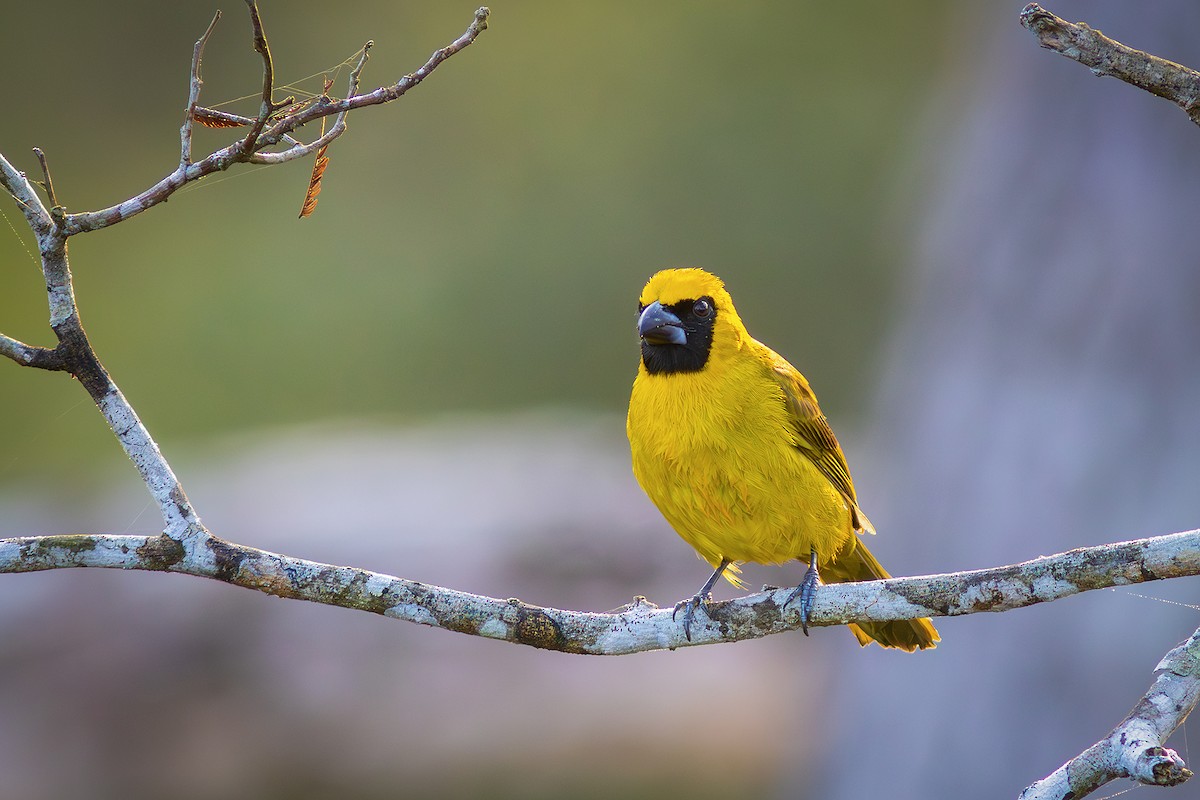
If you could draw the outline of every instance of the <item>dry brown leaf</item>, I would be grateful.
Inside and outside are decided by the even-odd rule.
[[[196,107],[193,111],[193,120],[206,127],[213,128],[232,128],[245,126],[248,123],[216,111],[200,107]]]
[[[299,216],[302,219],[312,214],[317,204],[317,198],[320,193],[322,177],[330,159],[325,155],[328,148],[328,143],[318,150],[311,175],[309,184]]]

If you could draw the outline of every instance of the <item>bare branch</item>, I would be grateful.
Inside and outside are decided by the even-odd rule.
[[[195,113],[201,89],[203,83],[200,72],[203,53],[205,46],[221,16],[220,10],[218,10],[204,33],[197,41],[194,46],[190,72],[189,93],[185,117],[180,133],[181,139],[181,147],[180,168],[184,167],[191,162],[192,135]]]
[[[33,151],[38,160],[41,167],[44,178],[44,186],[53,211],[59,205],[57,201],[55,192],[46,157],[43,150],[38,147],[34,147]]]
[[[1020,13],[1020,23],[1036,35],[1041,46],[1059,53],[1088,67],[1098,76],[1113,77],[1178,104],[1195,124],[1200,124],[1200,72],[1156,56],[1129,47],[1106,36],[1083,23],[1070,23],[1045,10],[1036,3],[1029,3]]]
[[[468,46],[487,26],[489,9],[481,7],[464,33],[448,45],[436,51],[420,69],[391,86],[383,87],[365,95],[355,95],[342,100],[321,99],[297,113],[289,115],[267,127],[260,108],[260,117],[250,121],[254,138],[249,135],[197,162],[182,164],[158,182],[134,197],[102,210],[67,215],[63,227],[66,236],[91,231],[121,222],[166,200],[184,185],[243,162],[278,163],[310,155],[345,131],[345,122],[313,143],[301,145],[288,135],[303,125],[326,116],[343,113],[357,108],[390,102],[400,97],[427,77],[439,64]],[[277,159],[258,151],[287,141],[293,147]],[[351,78],[356,83],[364,61],[360,61]],[[274,106],[268,98],[264,103],[273,105],[271,113],[292,100]],[[269,50],[264,56],[265,73]],[[262,31],[260,18],[256,35]],[[264,92],[268,83],[264,73]],[[250,149],[245,146],[252,141]]]
[[[353,96],[357,94],[360,84],[360,80],[362,72],[369,57],[369,52],[374,45],[374,40],[369,40],[363,44],[361,55],[355,67],[351,70],[348,83],[347,96]]]
[[[241,145],[242,151],[247,154],[253,153],[256,149],[258,137],[271,114],[280,107],[273,104],[273,62],[258,8],[254,0],[245,0],[250,12],[253,34],[254,49],[259,53],[263,61],[263,79],[262,94],[259,114]]]
[[[0,354],[9,358],[21,365],[50,370],[65,370],[65,364],[57,350],[38,346],[31,346],[0,333]]]
[[[1168,737],[1189,715],[1200,699],[1200,629],[1190,639],[1166,654],[1156,667],[1157,676],[1151,687],[1126,718],[1108,735],[1046,777],[1025,789],[1019,800],[1079,800],[1105,784],[1120,778],[1129,778],[1144,785],[1175,786],[1189,779],[1193,775],[1177,752],[1163,746]]]
[[[288,117],[263,133],[260,141],[266,146],[276,143],[280,135],[321,117],[338,112],[338,121],[330,131],[310,144],[279,153],[259,153],[249,158],[252,164],[273,164],[305,157],[327,145],[345,131],[344,116],[350,110],[393,101],[421,83],[439,64],[468,46],[486,29],[490,11],[486,6],[476,10],[475,19],[462,36],[450,44],[434,52],[425,64],[415,72],[405,76],[394,85],[380,88],[363,95],[355,95],[361,70],[372,42],[366,44],[362,58],[351,75],[352,90],[344,100],[336,101],[324,99],[294,116]]]
[[[318,159],[331,142],[342,135],[347,127],[347,116],[348,110],[344,109],[338,113],[334,124],[329,131],[324,133],[316,140],[306,145],[298,143],[288,150],[277,153],[255,153],[249,160],[251,164],[275,164],[302,158],[314,153],[318,153]],[[359,60],[351,71],[348,84],[347,97],[354,97],[358,91],[360,77],[374,43],[370,39],[363,46]],[[331,101],[327,94],[328,89],[311,107],[327,106]]]
[[[391,91],[395,91],[396,98],[422,81],[443,61],[459,52],[474,42],[478,35],[487,28],[490,11],[487,7],[480,7],[476,12],[474,20],[465,33],[449,45],[436,51],[422,67],[412,74],[404,77]]]
[[[316,151],[319,159],[321,154],[335,138],[339,137],[346,130],[348,110],[342,110],[338,114],[330,131],[324,134],[311,144],[294,149],[296,154],[291,155],[292,151],[279,154],[257,154],[258,157],[267,158],[277,155],[293,158],[302,157]],[[374,45],[373,40],[368,40],[362,48],[360,57],[355,67],[351,70],[348,82],[347,97],[354,97],[358,92],[361,74],[369,57],[369,51]],[[329,102],[328,94],[329,82],[327,82],[326,88],[318,102]],[[273,163],[268,160],[257,163]]]
[[[473,21],[464,34],[450,44],[434,52],[424,65],[413,73],[404,76],[395,85],[379,88],[366,94],[348,97],[344,100],[334,102],[318,111],[310,108],[297,117],[294,125],[285,126],[288,131],[329,113],[340,113],[358,108],[389,102],[402,96],[408,91],[418,85],[444,61],[472,44],[480,33],[487,29],[490,12],[486,6],[477,10]],[[264,135],[264,139],[271,139],[279,129],[283,128],[282,124],[269,129]]]
[[[24,173],[15,169],[9,161],[0,152],[0,183],[16,201],[32,230],[39,238],[49,233],[54,224],[49,213]]]
[[[277,596],[368,611],[403,620],[540,648],[583,654],[614,655],[743,640],[796,630],[801,623],[795,609],[781,610],[791,590],[780,589],[713,604],[696,619],[689,642],[671,612],[639,598],[630,605],[609,613],[576,612],[530,605],[515,599],[490,598],[360,569],[330,565],[272,553],[218,539],[199,528],[190,538],[93,535],[53,536],[0,540],[0,573],[79,567],[166,570],[210,578]],[[817,590],[809,625],[816,626],[1002,611],[1052,600],[1080,592],[1119,585],[1200,574],[1200,532],[1196,531],[1080,549],[1015,565],[957,573],[823,586]]]

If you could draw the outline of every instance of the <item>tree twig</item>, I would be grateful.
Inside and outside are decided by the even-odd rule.
[[[52,209],[59,206],[57,201],[55,192],[46,157],[43,150],[39,147],[33,147],[33,151],[39,162],[44,178],[44,187],[51,205]]]
[[[263,149],[279,144],[298,128],[321,117],[394,101],[420,83],[440,64],[472,43],[487,27],[489,8],[480,7],[464,33],[448,45],[436,51],[421,68],[392,85],[379,88],[367,94],[314,104],[265,127],[260,127],[248,152],[245,147],[249,135],[199,161],[178,165],[176,169],[152,186],[135,196],[113,206],[101,210],[67,215],[63,227],[67,236],[92,231],[121,222],[165,201],[185,185],[239,163],[255,161]],[[268,163],[278,163],[308,156],[333,139],[327,134],[322,141],[303,145],[293,145],[286,155]],[[338,135],[346,130],[343,124]]]
[[[307,145],[298,143],[285,151],[277,153],[254,153],[249,160],[251,164],[276,164],[301,158],[320,151],[345,132],[347,125],[347,116],[349,108],[339,111],[331,129]],[[347,98],[356,96],[362,71],[365,65],[374,42],[370,39],[363,46],[359,60],[350,73],[347,92]],[[328,107],[333,102],[325,93],[311,107]]]
[[[66,368],[65,364],[57,350],[38,346],[29,345],[0,333],[0,354],[9,358],[21,365],[50,370],[62,370]]]
[[[17,203],[36,237],[40,240],[49,233],[54,224],[48,212],[25,173],[18,171],[0,152],[0,183]]]
[[[1144,785],[1175,786],[1189,779],[1193,775],[1177,752],[1163,746],[1168,737],[1188,716],[1200,700],[1200,629],[1186,641],[1166,654],[1156,667],[1157,676],[1151,687],[1125,719],[1108,735],[1043,779],[1026,788],[1020,796],[1020,800],[1079,800],[1105,784],[1120,778],[1130,778]]]
[[[292,98],[277,106],[273,101],[273,61],[259,11],[255,0],[245,0],[248,7],[251,19],[254,49],[260,54],[263,62],[263,75],[261,100],[259,113],[249,132],[241,144],[241,151],[247,155],[255,152],[259,135],[269,118],[277,109],[294,101]]]
[[[201,78],[201,65],[204,49],[216,26],[221,17],[221,11],[217,10],[207,29],[194,45],[193,54],[190,71],[189,92],[185,118],[180,130],[181,146],[180,167],[185,168],[191,162],[192,140],[195,112],[199,99],[200,92],[203,82]]]
[[[193,48],[189,86],[188,115],[181,129],[180,165],[171,174],[143,193],[107,210],[67,216],[57,203],[43,155],[39,151],[52,208],[48,212],[28,179],[0,154],[0,184],[16,199],[37,239],[48,298],[49,321],[59,343],[52,349],[34,347],[0,334],[0,353],[20,365],[64,370],[76,378],[92,398],[160,508],[165,523],[164,540],[181,553],[181,562],[197,574],[221,575],[220,555],[232,551],[205,529],[168,462],[95,353],[84,329],[76,302],[66,246],[69,236],[119,222],[165,200],[182,185],[250,158],[256,151],[282,140],[294,142],[293,151],[306,147],[287,135],[290,131],[312,118],[339,113],[340,131],[345,131],[345,114],[349,107],[317,107],[309,118],[300,113],[285,116],[273,125],[270,139],[259,134],[278,107],[272,103],[273,69],[261,21],[253,0],[248,0],[256,50],[262,55],[264,66],[262,105],[258,118],[253,121],[251,135],[209,155],[200,162],[190,163],[191,122],[201,87],[200,70],[202,51],[220,15],[216,16]],[[481,7],[465,35],[438,51],[423,70],[465,47],[486,27],[487,9]],[[354,95],[367,55],[366,48],[350,77],[350,93]]]
[[[1059,53],[1088,67],[1098,76],[1113,77],[1173,102],[1180,106],[1194,123],[1200,125],[1200,72],[1170,61],[1127,46],[1082,23],[1071,23],[1047,11],[1036,3],[1030,3],[1020,12],[1020,23],[1037,36],[1041,46]]]

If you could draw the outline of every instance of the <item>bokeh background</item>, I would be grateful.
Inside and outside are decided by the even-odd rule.
[[[1193,244],[1200,134],[1175,107],[1046,52],[1016,23],[1021,4],[629,3],[497,2],[488,32],[399,102],[352,116],[349,135],[335,143],[316,215],[296,221],[309,167],[241,168],[191,187],[139,218],[70,243],[82,317],[100,355],[175,467],[206,523],[219,535],[258,547],[551,606],[606,611],[642,594],[665,606],[692,592],[708,573],[645,500],[629,473],[622,417],[635,367],[634,303],[643,280],[663,265],[703,265],[724,276],[752,330],[807,373],[846,448],[864,506],[881,533],[871,548],[896,575],[1004,564],[1077,546],[1194,528],[1200,515],[1197,321],[1200,281]],[[551,654],[264,596],[182,576],[66,571],[0,579],[0,798],[273,797],[1010,797],[1109,730],[1149,685],[1156,660],[1197,626],[1194,580],[1097,593],[1021,612],[941,621],[942,646],[915,656],[858,648],[844,631],[604,660]],[[109,206],[145,188],[175,164],[191,48],[216,6],[142,2],[5,6],[0,151],[31,172],[35,144],[48,153],[59,197],[72,211]],[[85,394],[64,377],[0,365],[0,536],[77,531],[154,532],[157,512]],[[393,82],[464,30],[475,8],[464,3],[263,3],[278,79],[311,92],[368,38],[376,41],[363,86]],[[1064,0],[1049,9],[1161,55],[1198,66],[1200,10],[1181,0],[1154,5]],[[0,331],[49,345],[43,285],[17,208],[7,203],[0,231]],[[243,8],[229,3],[205,56],[203,102],[250,110],[261,77]],[[798,568],[752,570],[752,581],[793,583]],[[228,142],[220,132],[198,131],[197,155]]]

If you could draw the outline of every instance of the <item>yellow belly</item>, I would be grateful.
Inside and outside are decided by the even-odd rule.
[[[782,397],[752,375],[728,375],[726,381],[714,382],[712,373],[665,376],[640,375],[635,384],[627,423],[635,476],[650,498],[681,537],[715,568],[723,559],[775,564],[801,557],[806,560],[815,547],[820,565],[836,559],[854,540],[850,510],[844,498],[795,445]]]

